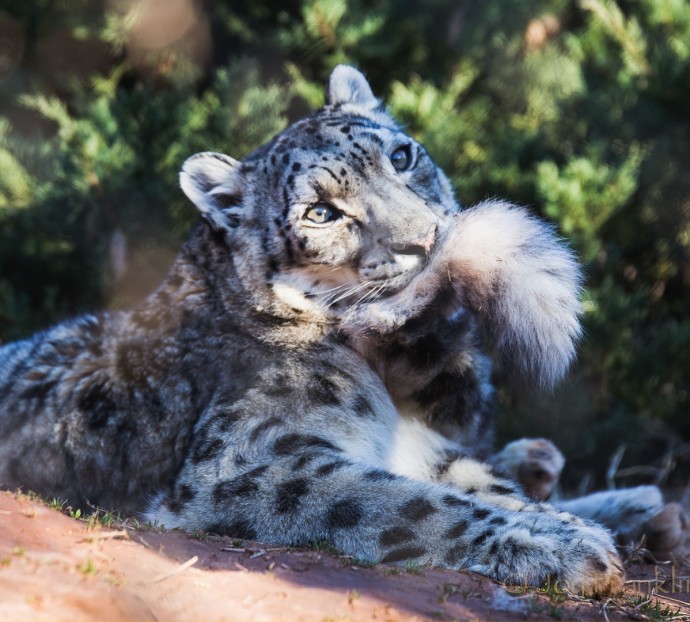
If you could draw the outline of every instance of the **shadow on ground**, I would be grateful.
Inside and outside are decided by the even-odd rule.
[[[197,620],[286,620],[313,621],[340,620],[464,620],[487,619],[515,620],[690,619],[690,579],[671,565],[636,565],[630,569],[627,593],[612,600],[594,601],[565,597],[550,590],[514,590],[514,594],[488,579],[469,573],[412,567],[363,566],[351,558],[311,549],[273,549],[260,544],[210,536],[196,538],[182,533],[147,530],[108,529],[78,521],[25,496],[0,491],[0,620]]]

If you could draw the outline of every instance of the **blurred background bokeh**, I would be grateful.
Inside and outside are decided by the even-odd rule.
[[[293,0],[274,2],[251,0],[0,0],[0,343],[20,338],[59,320],[85,311],[132,306],[156,285],[197,215],[177,186],[177,173],[184,158],[200,150],[217,150],[240,158],[294,120],[323,102],[323,86],[333,65],[344,62],[360,67],[393,113],[447,172],[463,205],[496,195],[529,206],[554,223],[577,251],[587,271],[585,338],[578,363],[567,381],[552,394],[535,396],[528,386],[503,388],[500,440],[536,434],[553,438],[569,458],[564,483],[571,492],[587,489],[608,485],[658,481],[663,485],[687,493],[690,431],[690,5],[686,0]]]

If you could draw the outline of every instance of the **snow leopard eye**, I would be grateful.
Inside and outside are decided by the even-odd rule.
[[[340,212],[326,203],[317,203],[309,208],[307,212],[305,213],[304,218],[316,224],[325,224],[334,221],[340,216]]]
[[[390,156],[390,160],[393,166],[396,170],[401,172],[406,170],[410,167],[412,160],[411,150],[409,145],[405,145],[395,149]]]

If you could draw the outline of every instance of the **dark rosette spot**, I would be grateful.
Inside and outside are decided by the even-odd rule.
[[[438,510],[433,506],[429,500],[423,497],[415,497],[401,506],[400,512],[403,517],[413,522],[417,522],[422,520]]]
[[[299,505],[301,498],[309,492],[309,487],[306,479],[300,478],[285,482],[277,487],[276,498],[276,510],[279,514],[295,511]]]
[[[395,527],[382,532],[379,538],[379,544],[383,547],[390,547],[405,543],[410,541],[416,539],[416,534],[411,530],[404,527]]]
[[[328,529],[347,529],[356,527],[361,521],[363,514],[360,503],[354,499],[344,499],[331,505],[326,514],[325,524]]]

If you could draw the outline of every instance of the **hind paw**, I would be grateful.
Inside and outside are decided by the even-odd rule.
[[[690,552],[688,548],[688,539],[690,535],[690,520],[682,507],[678,503],[672,502],[666,505],[649,519],[643,527],[643,531],[645,538],[646,548],[651,552],[655,559],[664,560],[683,557],[687,557]]]
[[[563,510],[600,523],[608,527],[615,535],[619,544],[631,554],[639,550],[641,544],[656,560],[664,560],[687,557],[690,552],[688,541],[690,537],[690,520],[680,504],[672,502],[665,504],[658,486],[638,486],[633,488],[603,491],[559,503],[558,507]]]
[[[519,483],[527,495],[535,499],[542,500],[548,499],[556,486],[565,462],[563,455],[554,444],[545,439],[521,439],[510,443],[499,453],[492,457],[491,464]]]

